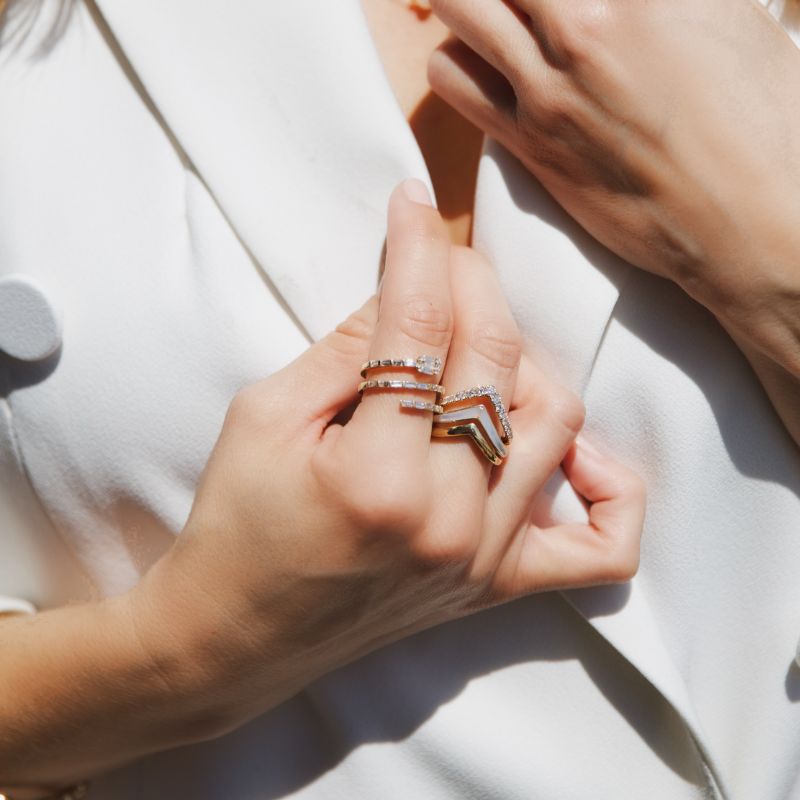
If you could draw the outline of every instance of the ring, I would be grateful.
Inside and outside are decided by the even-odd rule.
[[[458,392],[458,393],[444,397],[440,402],[446,409],[447,406],[461,403],[466,400],[477,399],[481,401],[499,425],[499,432],[504,443],[508,446],[513,438],[513,433],[508,415],[498,391],[493,385],[483,385]]]
[[[484,456],[494,465],[500,465],[503,459],[492,446],[485,436],[482,427],[474,422],[470,422],[463,425],[455,425],[449,428],[437,428],[435,425],[432,431],[432,437],[445,437],[468,436],[474,441],[481,451]]]
[[[367,390],[376,389],[409,390],[413,391],[434,392],[438,395],[445,393],[445,387],[440,384],[398,380],[365,380],[358,384],[358,392],[362,393]]]
[[[446,435],[458,435],[450,432],[454,427],[463,426],[470,423],[479,427],[483,436],[490,444],[500,460],[506,457],[507,449],[490,416],[484,405],[480,403],[453,411],[447,411],[443,404],[445,411],[437,414],[434,418],[434,426],[445,425],[451,426],[447,429]]]
[[[416,370],[418,373],[426,375],[437,375],[441,372],[443,365],[442,359],[437,356],[425,355],[421,355],[414,358],[390,359],[377,359],[368,361],[361,365],[360,376],[366,378],[368,371],[378,369],[387,369],[408,368]]]
[[[497,389],[491,385],[482,385],[461,391],[443,398],[440,402],[445,411],[434,414],[432,436],[441,438],[446,437],[469,436],[492,464],[499,466],[507,455],[507,447],[513,438],[513,434],[507,412]]]
[[[438,396],[444,394],[446,388],[439,384],[414,381],[392,380],[364,380],[358,386],[359,394],[371,389],[388,389],[398,391],[410,391],[433,392]],[[400,400],[400,408],[432,412],[436,414],[445,412],[443,406],[434,402],[405,398]]]
[[[404,408],[417,410],[430,411],[436,414],[443,413],[444,410],[442,406],[432,402],[408,399],[402,399],[400,402],[400,406]]]

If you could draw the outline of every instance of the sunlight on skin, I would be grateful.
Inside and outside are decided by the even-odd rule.
[[[402,3],[383,0],[362,0],[377,48],[399,103],[414,132],[431,174],[439,208],[448,225],[454,244],[469,244],[477,169],[483,138],[482,133],[462,116],[430,91],[426,76],[428,59],[431,53],[448,35],[448,29],[433,15],[415,11]]]

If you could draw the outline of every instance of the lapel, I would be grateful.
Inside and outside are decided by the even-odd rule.
[[[638,669],[674,708],[686,725],[703,760],[710,785],[720,798],[729,797],[719,768],[709,749],[708,742],[696,713],[685,683],[659,633],[658,627],[645,597],[642,578],[638,576],[628,584],[621,586],[607,586],[561,592],[567,601],[625,658]]]
[[[598,243],[561,209],[519,162],[494,141],[486,144],[478,180],[473,242],[496,266],[507,297],[531,355],[550,375],[583,396],[606,331],[622,289],[634,269]],[[645,597],[642,573],[625,586],[606,586],[562,592],[568,603],[660,692],[686,723],[709,771],[709,783],[724,797],[723,785],[685,683],[660,635],[658,626]],[[545,489],[533,513],[541,523],[586,519],[584,507],[560,471]]]
[[[385,232],[386,206],[391,189],[405,177],[416,176],[430,184],[425,164],[385,76],[358,0],[270,2],[243,0],[234,3],[143,0],[96,0],[99,10],[154,105],[252,257],[313,340],[327,333],[375,290]]]
[[[359,0],[269,2],[244,0],[235,3],[141,0],[94,0],[150,99],[248,251],[312,340],[323,336],[375,289],[385,232],[386,203],[393,186],[409,175],[431,182],[421,153],[395,99],[371,39]],[[577,392],[583,390],[629,267],[609,256],[575,225],[511,156],[490,142],[482,159],[476,201],[475,242],[496,264],[518,321],[538,360]],[[563,593],[572,606],[655,686],[685,720],[712,770],[703,736],[684,682],[662,642],[637,578],[627,592],[609,587]],[[576,246],[587,258],[575,259]]]

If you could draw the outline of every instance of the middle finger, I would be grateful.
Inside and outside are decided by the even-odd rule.
[[[493,268],[481,255],[469,248],[454,247],[451,256],[451,282],[455,321],[454,332],[443,379],[450,395],[476,387],[493,386],[506,406],[513,394],[521,351],[520,335]],[[448,497],[457,498],[462,508],[472,504],[484,506],[492,464],[468,436],[451,439],[434,439],[431,455],[433,469],[446,486]],[[477,408],[474,419],[484,418],[487,441],[502,439],[504,434],[489,399],[478,397],[453,405]]]

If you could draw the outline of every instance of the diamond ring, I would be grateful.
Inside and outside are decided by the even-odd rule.
[[[367,371],[379,369],[385,370],[390,369],[413,369],[421,374],[435,376],[442,372],[443,360],[437,356],[424,355],[413,358],[391,359],[377,359],[368,361],[362,364],[360,373],[362,377],[367,378]]]
[[[432,437],[446,437],[469,436],[478,447],[484,456],[494,465],[499,465],[507,455],[507,447],[510,443],[513,435],[507,413],[499,393],[494,386],[485,385],[471,388],[446,397],[440,402],[445,411],[434,415]]]

